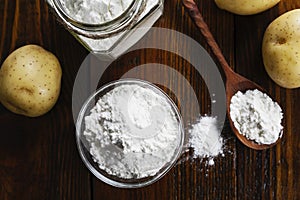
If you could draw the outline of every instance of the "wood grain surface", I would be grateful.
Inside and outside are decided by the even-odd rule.
[[[53,16],[45,0],[0,0],[0,64],[15,49],[26,44],[37,44],[54,53],[61,62],[63,73],[61,93],[57,103],[51,111],[41,117],[31,118],[13,114],[0,104],[0,199],[7,200],[46,199],[91,200],[160,199],[194,200],[203,199],[282,199],[295,200],[300,199],[300,144],[300,103],[300,89],[284,89],[276,85],[268,76],[262,63],[261,44],[264,32],[269,23],[284,12],[300,7],[300,0],[283,0],[276,6],[260,14],[249,16],[239,16],[219,9],[212,0],[196,0],[197,4],[229,64],[237,72],[264,87],[282,106],[284,113],[284,135],[280,142],[271,149],[260,151],[251,150],[238,141],[233,134],[226,119],[222,133],[225,142],[225,155],[217,157],[213,166],[206,166],[205,160],[183,160],[174,167],[159,181],[147,187],[136,189],[120,189],[105,184],[90,173],[80,158],[75,141],[75,128],[72,111],[72,92],[75,79],[82,62],[89,53]],[[105,71],[99,82],[99,86],[125,76],[163,82],[161,87],[170,95],[180,108],[186,127],[196,120],[197,115],[211,112],[210,94],[200,73],[185,59],[174,53],[157,49],[140,49],[125,54],[113,62]],[[180,0],[166,0],[163,16],[156,22],[154,26],[178,31],[192,38],[200,44],[212,55],[205,40],[189,17]],[[136,66],[149,63],[160,63],[159,73],[151,68],[144,68],[137,70]],[[186,80],[194,90],[186,91],[183,86]],[[193,94],[197,95],[197,104],[193,98]],[[166,70],[163,65],[175,70]],[[190,155],[183,155],[184,159]]]

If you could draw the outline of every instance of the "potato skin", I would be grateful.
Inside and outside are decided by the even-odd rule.
[[[55,104],[58,98],[60,92],[62,72],[60,64],[57,58],[50,52],[37,45],[27,45],[17,49],[10,54],[3,63],[0,69],[0,101],[6,108],[15,113],[31,117],[36,117],[47,113]]]
[[[235,14],[242,15],[251,15],[259,13],[264,11],[276,5],[281,0],[215,0],[215,2],[219,8],[226,10]]]
[[[285,13],[280,16],[270,23],[266,30],[264,34],[262,45],[262,50],[263,62],[266,70],[271,79],[275,82],[282,87],[287,88],[296,88],[300,87],[300,9],[296,9]]]

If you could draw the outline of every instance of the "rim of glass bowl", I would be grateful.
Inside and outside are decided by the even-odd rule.
[[[105,38],[111,36],[127,29],[128,29],[135,24],[141,14],[144,10],[146,6],[146,0],[133,0],[129,7],[120,15],[112,20],[97,24],[95,23],[86,23],[79,21],[75,19],[67,13],[61,3],[61,0],[52,0],[53,7],[55,11],[55,13],[58,17],[59,21],[69,30],[69,29],[73,31],[78,34],[91,38],[97,39],[98,38]]]
[[[137,79],[131,79],[127,78],[111,82],[101,87],[94,92],[84,103],[79,113],[76,124],[76,141],[78,150],[81,158],[86,166],[94,176],[95,176],[100,180],[110,185],[121,188],[138,188],[146,186],[151,184],[157,181],[163,177],[176,163],[178,159],[181,155],[183,150],[184,140],[184,131],[183,127],[182,118],[178,108],[171,98],[161,89],[155,85],[149,82],[143,80]],[[174,152],[172,160],[164,165],[155,175],[144,178],[138,179],[124,179],[113,176],[106,173],[105,170],[98,169],[98,164],[92,160],[92,157],[89,152],[86,148],[84,144],[86,142],[83,135],[84,119],[85,115],[90,113],[90,109],[94,106],[97,101],[95,99],[97,95],[104,91],[109,91],[113,88],[124,84],[135,84],[149,88],[150,88],[156,93],[166,98],[172,109],[175,113],[178,124],[178,135],[180,139]],[[94,104],[90,105],[91,101]],[[105,94],[99,95],[101,96]],[[87,157],[86,152],[88,155]]]

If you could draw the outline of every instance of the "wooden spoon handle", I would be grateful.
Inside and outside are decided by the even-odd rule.
[[[190,16],[193,20],[197,26],[200,30],[203,36],[205,37],[206,41],[212,50],[214,54],[218,60],[224,71],[225,72],[225,76],[228,77],[230,73],[232,73],[233,72],[226,60],[222,52],[210,31],[208,26],[204,20],[196,4],[193,0],[183,0],[183,4],[186,8],[187,9]]]

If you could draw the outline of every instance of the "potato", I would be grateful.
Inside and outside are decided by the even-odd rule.
[[[275,19],[267,28],[264,34],[262,45],[262,50],[263,62],[266,70],[269,76],[279,85],[285,88],[295,88],[300,87],[300,9],[295,9],[284,14]]]
[[[219,8],[223,9],[236,14],[243,15],[250,15],[259,13],[264,11],[276,5],[281,0],[215,0],[215,2]]]
[[[16,50],[9,55],[3,63],[0,69],[0,101],[6,108],[15,113],[31,117],[36,117],[44,114],[50,110],[55,104],[58,98],[60,92],[62,71],[58,59],[51,53],[39,46],[35,45],[26,45]]]

